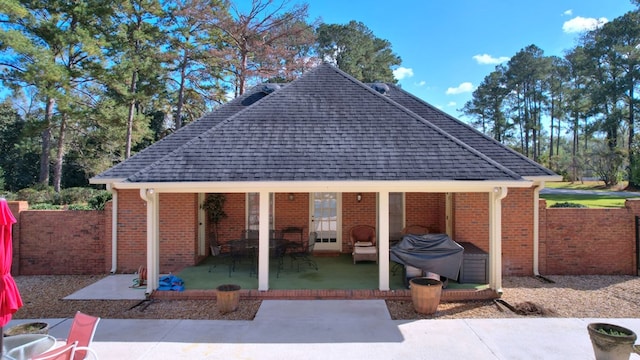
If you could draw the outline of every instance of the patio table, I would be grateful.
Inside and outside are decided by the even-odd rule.
[[[43,353],[53,348],[56,342],[55,338],[49,335],[43,334],[19,334],[21,335],[16,335],[5,337],[3,343],[3,351],[2,360],[27,360],[35,356]]]

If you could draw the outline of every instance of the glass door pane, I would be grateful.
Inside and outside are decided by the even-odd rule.
[[[318,236],[316,245],[318,249],[339,249],[339,243],[338,224],[339,220],[338,203],[338,198],[337,193],[312,193],[311,229],[316,232]]]

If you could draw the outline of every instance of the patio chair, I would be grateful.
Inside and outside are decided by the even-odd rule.
[[[313,254],[314,247],[317,240],[317,232],[309,232],[309,240],[306,248],[299,247],[295,248],[289,253],[292,260],[292,265],[295,260],[298,265],[298,273],[300,270],[300,264],[304,263],[318,271],[317,263],[311,258]]]
[[[376,230],[374,227],[367,225],[355,225],[350,231],[350,238],[352,249],[353,263],[355,264],[359,261],[374,261],[378,264],[378,253],[376,241]]]
[[[58,339],[59,342],[68,344],[71,343],[76,343],[75,353],[72,358],[75,360],[81,360],[86,358],[87,354],[91,354],[91,358],[97,359],[97,356],[90,346],[96,331],[100,318],[85,314],[79,311],[74,315],[74,317],[67,339]]]
[[[31,358],[33,360],[73,360],[76,353],[77,342],[73,342],[63,346],[55,348],[46,352]]]
[[[422,225],[411,225],[402,229],[401,233],[403,236],[406,235],[422,235],[429,234],[429,231],[427,227]]]

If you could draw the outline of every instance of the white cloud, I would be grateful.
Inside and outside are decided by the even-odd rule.
[[[423,80],[417,83],[415,83],[415,85],[421,87],[426,85],[426,81]]]
[[[600,27],[609,21],[607,18],[602,17],[598,19],[592,18],[585,18],[578,16],[574,18],[565,22],[562,28],[565,33],[578,33],[593,30]]]
[[[413,76],[413,69],[409,68],[400,67],[392,71],[394,76],[397,80],[401,80],[405,78],[409,78]]]
[[[565,11],[564,10],[563,15],[569,16],[573,15],[573,10],[571,9],[569,9]]]
[[[454,107],[458,104],[457,103],[452,101],[451,103],[450,101],[447,105],[447,107]]]
[[[473,86],[471,82],[463,82],[457,87],[453,88],[451,87],[446,90],[446,94],[448,95],[452,95],[464,93],[473,91]]]
[[[509,60],[509,57],[504,56],[496,58],[488,54],[484,54],[480,55],[474,55],[473,58],[475,60],[480,64],[499,64],[501,63]]]

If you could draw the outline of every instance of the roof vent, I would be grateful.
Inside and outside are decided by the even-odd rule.
[[[388,93],[390,89],[388,85],[384,83],[373,83],[371,86],[373,89],[383,95]]]
[[[270,94],[280,88],[280,85],[273,83],[265,83],[262,88],[262,92],[266,94]]]

